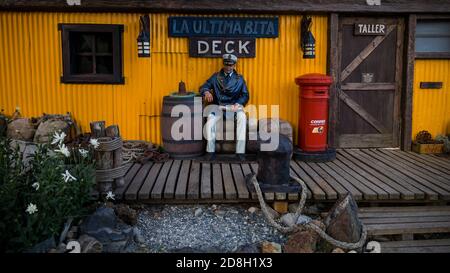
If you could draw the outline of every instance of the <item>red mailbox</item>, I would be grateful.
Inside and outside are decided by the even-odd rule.
[[[300,76],[295,79],[296,84],[300,86],[300,110],[299,127],[298,142],[300,149],[306,152],[316,152],[325,151],[327,147],[328,108],[329,88],[333,81],[331,76],[314,73]]]

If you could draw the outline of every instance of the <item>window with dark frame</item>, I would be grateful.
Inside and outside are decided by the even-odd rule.
[[[416,58],[431,59],[450,59],[450,20],[431,20],[425,19],[423,20],[418,20],[416,27],[416,46],[415,44],[416,52]]]
[[[59,29],[61,30],[62,48],[63,74],[61,78],[61,82],[66,83],[93,83],[116,84],[124,84],[124,79],[122,73],[122,39],[123,25],[85,24],[60,24]]]

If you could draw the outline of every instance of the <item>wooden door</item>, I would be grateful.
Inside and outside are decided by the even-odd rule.
[[[345,17],[339,20],[338,39],[338,46],[339,58],[336,89],[337,111],[336,115],[337,121],[335,136],[337,136],[337,146],[341,148],[397,147],[399,143],[400,121],[400,102],[402,70],[402,45],[404,24],[402,19],[393,18]]]

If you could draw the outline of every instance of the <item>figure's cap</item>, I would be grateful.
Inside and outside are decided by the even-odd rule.
[[[235,55],[231,54],[224,54],[223,57],[223,63],[226,64],[236,64],[237,60],[237,57]]]

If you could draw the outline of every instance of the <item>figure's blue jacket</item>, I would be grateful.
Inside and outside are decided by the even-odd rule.
[[[238,103],[244,106],[246,105],[249,99],[249,93],[243,76],[237,73],[235,69],[232,74],[232,75],[226,78],[223,69],[221,71],[213,74],[200,88],[200,93],[203,97],[206,91],[210,91],[212,89],[213,100],[212,104],[224,105],[228,105]]]

